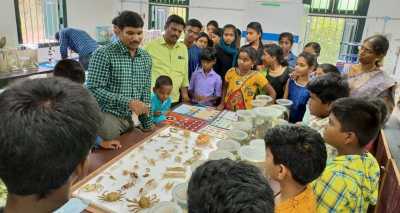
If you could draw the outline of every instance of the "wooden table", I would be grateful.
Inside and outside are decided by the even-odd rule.
[[[135,129],[131,132],[125,134],[116,139],[121,142],[123,148],[116,150],[110,150],[98,149],[92,152],[89,156],[89,161],[88,170],[84,177],[80,177],[83,178],[85,177],[103,165],[119,155],[131,147],[140,142],[144,139],[163,127],[164,126],[156,126],[153,132],[143,132],[137,129]]]

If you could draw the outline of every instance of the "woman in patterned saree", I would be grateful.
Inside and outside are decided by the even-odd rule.
[[[378,97],[383,99],[388,109],[388,116],[393,111],[394,103],[394,94],[396,85],[396,81],[382,70],[382,62],[389,48],[389,41],[384,35],[374,35],[364,40],[359,51],[359,58],[360,64],[354,65],[347,75],[350,88],[350,96],[354,97],[358,97],[362,96],[367,97]]]

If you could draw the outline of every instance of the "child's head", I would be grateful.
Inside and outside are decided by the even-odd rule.
[[[263,62],[266,66],[270,66],[276,63],[279,65],[284,66],[288,66],[288,62],[287,61],[284,57],[283,51],[281,47],[279,45],[275,44],[266,44],[265,46],[264,44],[264,49]]]
[[[202,69],[206,72],[210,71],[212,69],[216,62],[216,49],[212,47],[208,47],[203,49],[202,50],[200,56],[201,61]]]
[[[280,182],[287,182],[294,181],[299,184],[306,185],[319,177],[325,168],[327,156],[325,144],[321,136],[317,131],[305,126],[286,125],[282,125],[273,128],[268,131],[265,137],[266,145],[266,170],[271,177],[272,178]]]
[[[236,27],[234,25],[230,24],[226,25],[225,25],[223,29],[223,38],[224,42],[228,45],[234,44],[234,43],[236,40]]]
[[[298,56],[296,65],[294,70],[298,76],[309,76],[310,73],[314,70],[316,62],[316,59],[314,55],[309,53],[303,52]]]
[[[225,158],[224,160],[208,161],[196,169],[193,173],[189,182],[188,191],[188,207],[189,213],[213,213],[226,212],[237,213],[241,212],[264,213],[274,213],[274,204],[273,193],[267,181],[258,168],[242,162],[236,162]]]
[[[349,148],[360,149],[367,145],[372,140],[376,138],[381,128],[381,114],[378,106],[370,102],[370,100],[363,98],[340,98],[332,104],[329,123],[324,132],[324,137],[326,142],[339,150]]]
[[[212,20],[208,22],[207,25],[206,29],[208,34],[209,35],[217,29],[219,29],[219,26],[217,22],[218,21]]]
[[[200,48],[202,49],[207,47],[211,47],[213,46],[213,42],[212,41],[209,37],[205,32],[200,32],[198,39],[197,37],[196,45]]]
[[[54,76],[66,78],[72,81],[77,83],[82,84],[85,82],[85,73],[84,69],[80,63],[72,59],[64,59],[60,61],[56,64],[56,65],[53,72]]]
[[[370,97],[369,102],[373,104],[379,109],[380,113],[380,123],[382,128],[388,119],[390,115],[387,107],[385,103],[382,99],[376,98],[371,98]]]
[[[173,88],[173,84],[171,78],[167,76],[163,75],[162,75],[157,78],[153,91],[158,97],[161,101],[163,101],[167,100],[171,93]]]
[[[318,77],[328,73],[332,73],[340,75],[340,71],[337,68],[337,67],[331,64],[325,63],[326,64],[322,64],[318,65],[318,66],[315,72],[315,75]]]
[[[310,112],[313,115],[320,118],[324,118],[329,116],[331,104],[336,100],[340,98],[347,97],[349,96],[350,89],[346,79],[343,78],[339,75],[332,73],[328,73],[328,74],[318,77],[308,83],[307,88],[309,90],[310,94],[309,106]]]
[[[285,54],[289,53],[292,47],[294,42],[294,38],[292,33],[286,32],[279,34],[279,44],[282,48]]]
[[[239,69],[243,72],[249,71],[253,68],[256,63],[257,57],[257,53],[255,49],[249,46],[244,47],[240,48],[239,52],[238,61],[238,65]]]
[[[313,54],[317,57],[319,57],[320,56],[321,48],[320,44],[316,42],[311,42],[307,43],[304,47],[303,51],[306,52]]]
[[[84,87],[62,78],[46,78],[25,81],[9,88],[0,95],[0,126],[1,130],[0,137],[0,177],[6,185],[10,197],[29,200],[32,195],[36,201],[57,195],[67,195],[70,186],[79,176],[83,174],[89,152],[94,144],[98,129],[101,122],[100,110],[96,101]]]
[[[212,32],[210,37],[212,41],[214,46],[216,46],[220,44],[220,41],[223,35],[223,30],[219,28],[216,29]]]
[[[260,41],[260,45],[262,45],[262,38],[263,32],[261,24],[258,22],[250,22],[247,26],[247,37],[246,37],[248,42],[251,43],[255,42],[256,41]]]

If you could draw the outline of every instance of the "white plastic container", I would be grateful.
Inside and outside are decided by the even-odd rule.
[[[231,130],[227,132],[228,138],[234,140],[238,142],[242,145],[244,145],[248,143],[249,137],[248,133],[244,132],[244,131],[232,129],[233,130]]]
[[[271,96],[265,95],[257,95],[256,98],[256,100],[263,100],[267,101],[266,106],[271,105],[273,102],[273,98]]]
[[[188,183],[185,182],[177,185],[173,188],[172,193],[173,201],[177,203],[183,210],[187,209],[187,195]]]
[[[149,213],[183,213],[183,211],[181,207],[177,204],[173,202],[164,201],[164,202],[157,203],[156,205],[149,210]]]
[[[232,122],[232,128],[230,129],[235,130],[240,130],[245,132],[250,135],[252,133],[253,129],[253,124],[251,122],[247,121],[239,121],[237,122]]]
[[[268,102],[267,100],[261,99],[254,99],[256,100],[252,100],[252,104],[253,108],[263,107],[267,106]]]
[[[251,140],[249,144],[252,148],[253,147],[260,149],[265,149],[265,140],[263,139],[253,139],[255,140]]]
[[[219,160],[229,158],[227,159],[235,160],[235,158],[233,154],[227,151],[221,150],[215,150],[217,151],[213,151],[209,153],[208,161],[209,160]]]
[[[241,121],[246,121],[250,122],[254,125],[255,120],[256,116],[253,112],[252,110],[238,110],[237,112],[236,110],[237,117],[238,115],[238,120]]]
[[[276,100],[276,102],[277,104],[286,108],[286,109],[285,113],[286,112],[284,116],[284,119],[287,120],[289,119],[290,110],[292,105],[293,105],[293,102],[291,100],[285,99],[280,99]]]
[[[240,148],[240,143],[234,140],[230,139],[227,139],[223,140],[219,140],[217,143],[217,149],[220,150],[229,152],[233,154],[237,153]]]
[[[265,163],[266,153],[265,148],[263,149],[251,146],[242,146],[239,151],[239,155],[241,159],[242,160],[253,165],[257,167],[261,170],[262,174],[265,174]]]

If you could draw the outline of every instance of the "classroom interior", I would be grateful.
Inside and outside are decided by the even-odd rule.
[[[360,212],[399,213],[400,203],[400,81],[400,0],[7,0],[3,0],[0,9],[0,154],[0,213],[35,212],[150,212],[168,213],[289,212]]]

